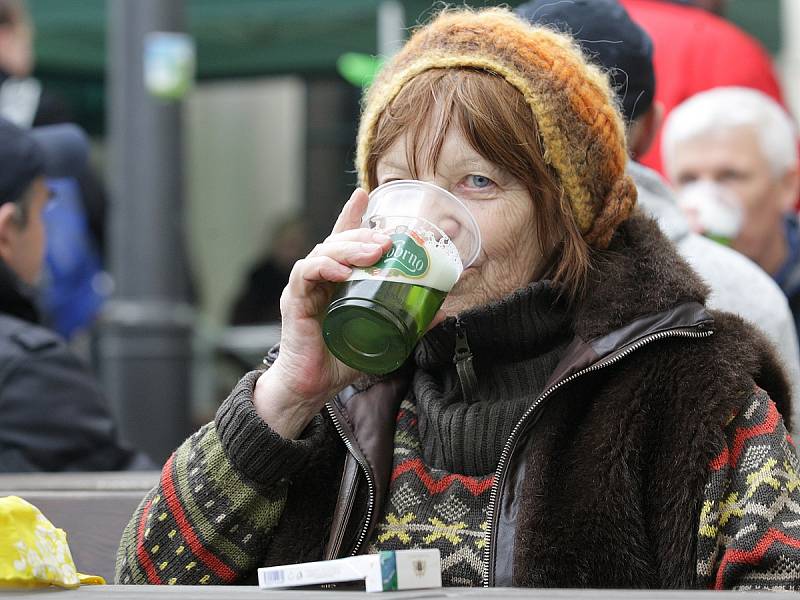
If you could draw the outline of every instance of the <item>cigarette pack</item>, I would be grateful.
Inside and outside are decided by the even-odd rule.
[[[367,592],[441,587],[441,567],[439,549],[415,549],[407,550],[383,551],[377,554],[362,555],[333,560],[260,568],[258,570],[259,588],[270,589],[356,581],[364,580]]]

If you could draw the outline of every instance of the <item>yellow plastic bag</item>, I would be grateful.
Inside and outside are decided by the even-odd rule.
[[[0,497],[0,588],[33,588],[54,585],[66,588],[75,588],[82,584],[106,584],[102,577],[78,573],[69,549],[64,531],[55,527],[35,506],[16,496]]]

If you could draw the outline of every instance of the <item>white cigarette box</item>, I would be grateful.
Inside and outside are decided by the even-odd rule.
[[[383,551],[377,554],[363,555],[333,560],[262,568],[258,569],[259,588],[270,589],[365,580],[367,592],[441,587],[441,567],[439,549],[415,549],[409,550]]]

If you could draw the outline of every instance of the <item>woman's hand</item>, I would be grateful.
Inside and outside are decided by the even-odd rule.
[[[358,378],[359,372],[338,361],[327,349],[323,340],[321,325],[322,316],[330,301],[335,284],[347,280],[352,271],[351,266],[368,266],[374,264],[391,245],[391,239],[386,235],[359,226],[368,202],[368,195],[363,189],[357,189],[344,206],[329,237],[314,248],[308,256],[295,264],[280,300],[282,325],[279,356],[273,365],[259,378],[255,388],[254,401],[257,412],[272,429],[287,439],[296,438],[329,398]]]

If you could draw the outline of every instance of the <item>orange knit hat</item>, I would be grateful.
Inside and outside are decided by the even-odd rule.
[[[606,247],[617,225],[628,217],[636,203],[636,188],[625,172],[627,158],[624,126],[606,76],[596,67],[586,62],[579,48],[570,38],[546,28],[532,26],[506,9],[491,8],[477,11],[466,10],[446,11],[415,33],[399,53],[385,65],[367,92],[359,129],[356,162],[360,184],[368,188],[367,158],[374,140],[378,120],[406,83],[422,72],[437,68],[478,68],[501,76],[524,96],[538,126],[544,150],[544,159],[557,173],[581,233],[589,244],[601,248]]]

